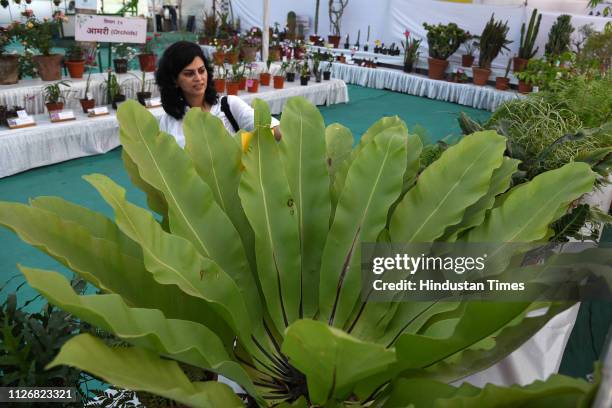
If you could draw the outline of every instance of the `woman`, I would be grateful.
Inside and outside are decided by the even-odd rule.
[[[237,96],[230,96],[219,98],[214,86],[212,67],[208,63],[200,46],[194,43],[186,41],[179,41],[167,48],[162,57],[155,75],[156,82],[160,89],[162,106],[165,112],[160,121],[160,129],[165,132],[174,136],[180,146],[184,148],[185,140],[183,132],[182,121],[189,108],[199,108],[219,118],[230,133],[234,133],[240,129],[250,131],[254,129],[254,109]],[[275,135],[279,140],[278,120],[272,117],[271,124]]]

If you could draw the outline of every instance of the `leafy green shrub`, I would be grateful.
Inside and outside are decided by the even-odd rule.
[[[130,343],[131,347],[110,348],[92,336],[81,334],[67,343],[50,366],[76,366],[122,388],[151,392],[193,407],[232,407],[243,405],[229,387],[216,381],[190,381],[178,362],[218,373],[239,383],[261,406],[302,407],[353,405],[381,406],[392,397],[404,407],[411,399],[393,395],[395,382],[422,377],[450,381],[484,369],[511,352],[572,303],[546,302],[365,302],[361,297],[361,243],[454,241],[477,242],[540,242],[549,235],[551,223],[565,213],[571,202],[592,189],[595,177],[586,163],[572,163],[540,175],[520,188],[508,189],[517,162],[503,157],[507,140],[491,131],[474,133],[447,149],[417,176],[422,144],[397,117],[376,121],[353,149],[349,130],[337,123],[326,128],[317,109],[301,97],[287,103],[281,118],[282,139],[278,144],[272,135],[268,105],[255,99],[255,132],[240,134],[241,144],[229,135],[218,118],[193,108],[184,119],[185,151],[170,136],[159,131],[156,119],[135,101],[123,103],[118,112],[125,164],[133,182],[147,193],[148,204],[161,218],[126,201],[125,190],[103,175],[85,176],[114,210],[115,221],[60,199],[37,199],[30,204],[0,203],[0,222],[104,291],[104,295],[78,296],[59,273],[22,267],[28,282],[51,302]],[[544,315],[529,316],[531,310],[549,307]]]
[[[446,60],[459,49],[460,46],[469,38],[468,34],[454,23],[450,23],[446,25],[442,24],[432,25],[425,23],[422,24],[427,31],[427,38],[429,54],[430,57],[435,59]]]
[[[545,51],[547,56],[553,59],[561,55],[565,52],[569,51],[571,42],[571,35],[574,30],[574,28],[571,23],[571,15],[559,15],[549,32],[548,41],[545,46]]]

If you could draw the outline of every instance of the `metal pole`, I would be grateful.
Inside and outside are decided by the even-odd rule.
[[[157,33],[157,27],[156,20],[157,22],[156,15],[156,0],[152,0],[153,16],[153,32],[156,33]]]
[[[264,63],[268,61],[269,47],[269,0],[263,0],[263,20],[262,41],[262,45],[261,56]]]

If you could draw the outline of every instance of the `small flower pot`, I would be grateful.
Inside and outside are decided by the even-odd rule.
[[[217,92],[221,93],[225,92],[226,83],[225,79],[214,79],[214,85]]]
[[[483,68],[473,67],[473,82],[475,85],[482,86],[486,85],[486,84],[491,73],[491,69]]]
[[[217,65],[223,65],[226,57],[226,54],[223,52],[216,52],[213,54],[214,64]]]
[[[316,45],[318,42],[319,36],[317,35],[309,35],[309,41],[314,44]]]
[[[19,78],[19,55],[5,55],[0,57],[0,85],[5,85],[14,84],[18,82]]]
[[[322,75],[321,71],[319,71],[315,73],[315,81],[318,83],[320,83],[322,79]]]
[[[227,63],[232,65],[237,63],[238,61],[238,53],[226,53],[225,55],[225,59]]]
[[[146,106],[146,100],[151,98],[151,92],[137,92],[136,95],[137,95],[137,99],[138,101],[141,105]]]
[[[270,84],[271,78],[271,74],[269,73],[262,73],[260,74],[260,78],[259,80],[261,85],[264,86],[269,86]]]
[[[141,71],[148,72],[154,72],[156,68],[156,55],[154,54],[140,54],[138,55]]]
[[[429,69],[428,70],[428,78],[436,80],[443,80],[445,77],[445,72],[448,66],[448,61],[432,58],[428,58]]]
[[[472,55],[462,55],[462,66],[465,67],[472,67],[475,57]]]
[[[249,79],[247,82],[247,89],[249,93],[257,93],[259,89],[259,80],[255,79]]]
[[[112,109],[117,110],[119,105],[127,100],[125,95],[116,95],[113,100],[112,103]]]
[[[47,103],[45,104],[49,113],[55,111],[59,111],[63,110],[64,106],[64,103],[62,102],[58,102],[54,103]]]
[[[76,61],[72,61],[68,60],[70,61],[65,61],[65,64],[68,70],[70,77],[75,79],[79,79],[83,78],[83,76],[85,68],[85,61],[83,60]]]
[[[283,89],[284,85],[284,77],[282,76],[274,76],[273,79],[273,85],[274,89]]]
[[[123,73],[127,73],[128,69],[128,60],[126,59],[120,58],[122,59],[115,59],[113,60],[115,71],[115,72],[119,74]]]
[[[333,48],[338,48],[340,41],[340,36],[333,35],[329,35],[328,38],[328,42],[333,45]]]
[[[513,60],[513,72],[519,72],[523,71],[526,67],[528,63],[529,60],[524,58],[514,57]]]
[[[323,73],[323,79],[326,80],[330,80],[331,75],[331,71],[326,71],[324,72]]]
[[[405,62],[403,66],[403,70],[404,72],[409,73],[413,72],[413,67],[414,69],[413,62],[411,61],[409,62]]]
[[[295,80],[295,73],[286,73],[286,81],[289,82],[294,82]]]
[[[37,55],[32,57],[35,64],[40,77],[44,81],[55,81],[61,79],[61,62],[64,55],[56,54],[51,55]]]
[[[309,81],[309,77],[300,77],[300,85],[305,86],[307,86]]]
[[[237,95],[239,90],[239,83],[237,82],[227,82],[226,85],[226,91],[227,95]]]
[[[255,61],[258,50],[258,47],[243,47],[240,52],[243,61],[247,62],[251,62]]]
[[[246,90],[246,78],[241,78],[239,81],[239,90],[243,90],[242,91]]]
[[[519,93],[524,94],[526,94],[532,92],[533,88],[534,87],[530,84],[522,80],[519,80],[518,87],[518,89]]]
[[[506,90],[510,87],[509,86],[510,79],[505,77],[496,77],[496,89],[501,90]]]
[[[281,59],[281,49],[277,47],[270,47],[269,50],[269,54],[268,56],[271,61],[280,61]]]
[[[91,109],[95,107],[95,99],[81,99],[79,100],[82,107],[83,113],[85,113],[87,114],[89,109]]]

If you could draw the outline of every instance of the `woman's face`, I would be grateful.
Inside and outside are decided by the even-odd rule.
[[[177,80],[177,86],[181,88],[185,97],[192,97],[199,96],[203,97],[207,86],[207,72],[204,61],[199,57],[195,57],[193,61],[189,65],[185,66],[179,74]]]

